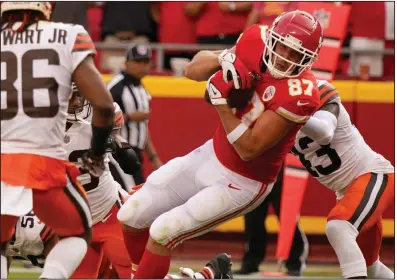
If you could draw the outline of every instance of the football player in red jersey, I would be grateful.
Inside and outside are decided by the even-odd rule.
[[[195,59],[191,65],[203,63],[201,71],[209,76],[215,73],[208,81],[207,88],[211,102],[216,109],[222,122],[212,139],[185,156],[173,159],[149,176],[146,183],[127,200],[118,213],[118,219],[123,223],[125,240],[132,262],[139,266],[134,278],[164,278],[169,268],[172,249],[185,240],[201,235],[226,221],[245,214],[258,206],[270,192],[285,156],[293,146],[296,133],[315,110],[319,103],[318,89],[310,68],[317,57],[322,41],[322,30],[317,20],[301,10],[282,14],[268,31],[257,25],[250,27],[240,38],[235,47],[235,53],[225,51],[212,63],[206,64],[205,59],[200,62]],[[235,88],[251,88],[252,84],[251,75],[260,76],[252,99],[243,109],[233,110],[227,105],[227,96]],[[227,81],[230,71],[235,81]],[[215,278],[220,275],[208,275]]]

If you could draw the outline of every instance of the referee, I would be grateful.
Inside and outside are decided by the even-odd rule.
[[[151,97],[142,84],[141,79],[147,75],[150,68],[151,56],[151,50],[144,45],[135,45],[127,50],[126,54],[125,69],[121,73],[117,75],[109,82],[108,87],[115,102],[119,105],[125,116],[125,124],[122,130],[122,135],[134,149],[140,161],[142,162],[142,150],[146,153],[154,169],[157,169],[163,164],[157,154],[151,139],[148,127],[148,122],[151,110],[150,105]],[[135,185],[143,184],[145,180],[142,169],[133,176]],[[120,178],[126,175],[124,173],[119,176],[116,173],[115,179],[124,187],[128,190],[133,186],[129,185],[125,186],[127,180],[123,179],[123,182],[119,182]]]
[[[245,221],[246,245],[246,250],[242,262],[241,268],[233,273],[237,274],[245,275],[260,271],[259,270],[260,263],[265,259],[267,244],[268,246],[268,234],[264,222],[268,213],[268,207],[271,204],[278,218],[280,218],[282,189],[284,172],[284,165],[283,165],[271,192],[261,204],[255,209],[244,216]],[[308,249],[309,245],[306,236],[299,226],[297,221],[289,256],[285,263],[288,276],[301,276],[305,269],[308,256]]]

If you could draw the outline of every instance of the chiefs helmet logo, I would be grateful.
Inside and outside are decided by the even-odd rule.
[[[265,102],[269,101],[274,97],[276,90],[277,89],[273,86],[268,86],[265,90],[262,96],[262,100]]]

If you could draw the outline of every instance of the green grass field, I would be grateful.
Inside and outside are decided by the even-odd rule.
[[[303,277],[316,278],[323,277],[338,278],[342,277],[339,271],[339,266],[335,265],[312,264],[308,264],[305,272]],[[30,279],[38,278],[40,274],[41,269],[35,267],[31,268],[25,268],[24,264],[29,262],[19,261],[14,261],[10,269],[9,278]],[[200,269],[206,262],[195,260],[188,259],[182,260],[178,259],[173,261],[171,267],[171,272],[176,274],[179,270],[179,267],[183,266],[185,267],[189,267],[196,271]],[[276,264],[272,263],[269,264],[261,265],[261,271],[271,272],[277,270]],[[267,278],[263,274],[260,273],[247,276],[243,276],[235,275],[235,278]],[[239,263],[234,263],[233,266],[234,269],[238,269],[240,265]]]
[[[338,265],[328,264],[308,264],[305,272],[302,278],[307,278],[305,277],[317,279],[320,277],[339,278],[343,277],[340,273]],[[25,265],[30,263],[25,261],[14,260],[9,273],[9,278],[30,279],[36,279],[40,276],[41,269],[36,267],[30,268],[26,268]],[[205,261],[196,260],[188,259],[180,260],[182,259],[174,259],[171,264],[171,272],[176,274],[179,270],[179,267],[189,267],[196,271],[200,270],[205,263]],[[269,272],[276,271],[277,267],[276,263],[271,263],[267,264],[262,264],[260,268],[261,272]],[[235,279],[242,278],[266,278],[271,276],[265,276],[261,273],[257,273],[247,276],[243,276],[235,275]],[[240,263],[233,263],[233,269],[237,269],[240,267]],[[388,267],[394,271],[394,267]]]

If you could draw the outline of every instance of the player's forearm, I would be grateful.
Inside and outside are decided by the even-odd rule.
[[[185,77],[186,77],[192,80],[199,81],[205,81],[209,79],[215,72],[222,68],[219,63],[218,56],[222,51],[209,51],[205,50],[197,53],[192,60],[187,66],[185,70]]]
[[[319,110],[311,117],[301,129],[302,132],[316,142],[321,145],[325,145],[329,144],[332,140],[334,136],[335,131],[337,124],[337,118],[331,113],[323,110]]]
[[[256,139],[252,133],[252,129],[248,128],[236,141],[232,144],[236,151],[239,155],[241,159],[247,161],[255,158],[262,152],[264,147],[260,144],[260,139]],[[233,113],[232,109],[226,105],[215,106],[215,107],[220,117],[223,126],[227,135],[231,133],[242,123]]]

